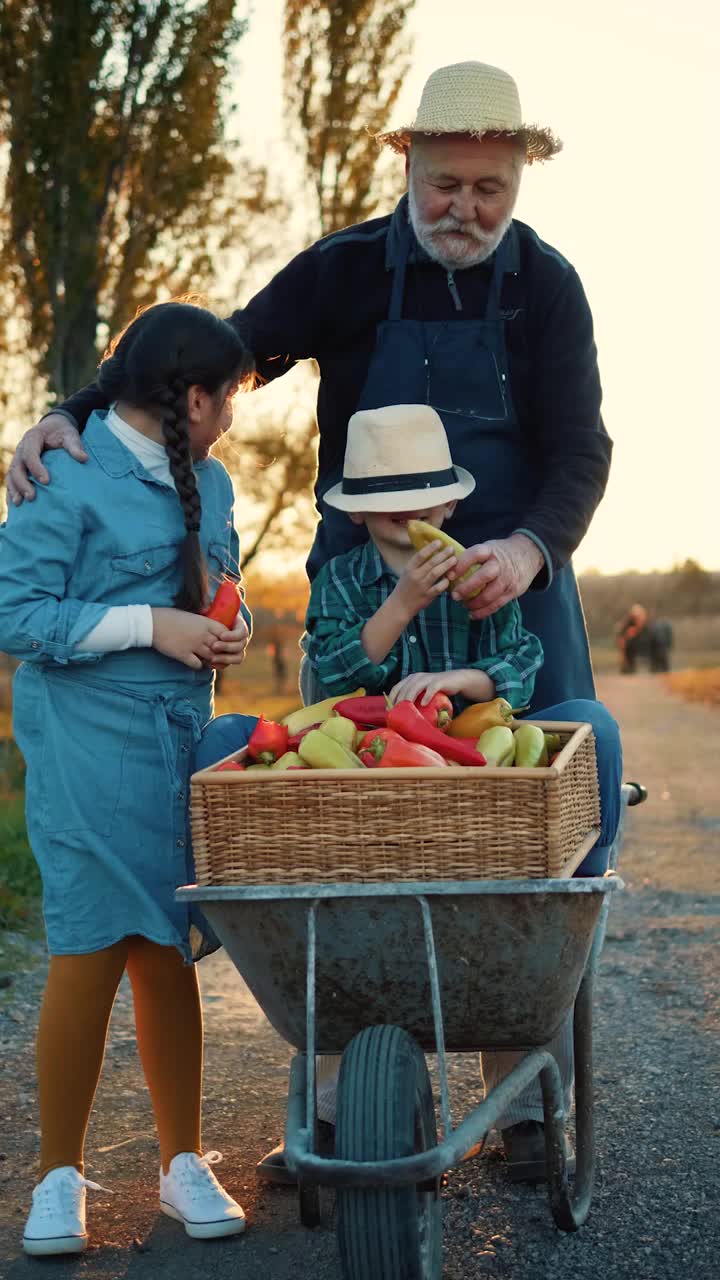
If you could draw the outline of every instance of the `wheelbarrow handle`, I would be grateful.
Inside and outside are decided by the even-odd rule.
[[[633,781],[629,781],[624,784],[623,790],[628,790],[627,801],[628,806],[633,807],[646,801],[648,794],[647,790],[643,784]]]

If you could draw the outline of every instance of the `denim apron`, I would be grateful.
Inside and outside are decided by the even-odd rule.
[[[522,524],[537,489],[524,431],[517,419],[512,397],[500,299],[504,275],[516,253],[516,233],[512,225],[496,252],[485,316],[447,322],[402,319],[406,268],[414,237],[407,223],[400,233],[388,318],[377,326],[375,347],[357,409],[376,408],[389,404],[426,403],[438,410],[446,429],[453,462],[466,468],[476,479],[476,490],[459,504],[453,517],[443,528],[464,545],[507,537]],[[541,707],[574,698],[595,698],[586,628],[572,564],[557,571],[545,591],[528,591],[521,600],[524,625],[541,639],[546,660],[536,679],[533,707]],[[317,569],[333,556],[349,549],[366,535],[349,524],[347,515],[323,503],[322,496],[342,476],[334,473],[322,479],[319,502],[322,517],[308,567]],[[447,282],[458,313],[463,307],[451,272]]]

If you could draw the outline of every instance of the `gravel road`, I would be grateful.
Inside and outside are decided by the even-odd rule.
[[[598,1183],[590,1219],[577,1235],[563,1235],[553,1226],[544,1190],[510,1186],[497,1145],[449,1179],[444,1191],[445,1280],[486,1278],[595,1280],[675,1280],[681,1268],[694,1280],[718,1276],[720,1122],[717,947],[720,930],[720,712],[671,697],[657,678],[643,675],[634,678],[606,677],[599,692],[623,726],[627,777],[642,780],[651,794],[647,804],[631,813],[620,869],[627,891],[615,896],[596,993],[596,1055]],[[87,1174],[114,1194],[89,1193],[90,1250],[77,1260],[30,1261],[20,1253],[20,1238],[31,1191],[38,1143],[32,1046],[43,967],[41,955],[0,997],[0,1278],[75,1277],[90,1280],[174,1280],[201,1272],[205,1280],[286,1280],[305,1274],[320,1280],[340,1280],[330,1195],[324,1195],[325,1224],[311,1233],[299,1226],[292,1192],[260,1190],[253,1176],[254,1163],[282,1131],[289,1055],[222,953],[201,966],[207,1032],[205,1143],[224,1152],[223,1179],[245,1206],[250,1223],[245,1237],[222,1243],[189,1242],[177,1224],[159,1216],[156,1207],[156,1150],[148,1101],[136,1058],[129,993],[123,986],[116,1005],[106,1063],[88,1139]],[[450,1064],[455,1115],[466,1113],[479,1097],[475,1056],[454,1056]]]

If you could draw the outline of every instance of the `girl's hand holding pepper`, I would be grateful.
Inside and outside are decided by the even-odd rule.
[[[217,658],[212,644],[218,640],[227,641],[233,633],[229,632],[225,626],[202,615],[171,608],[152,608],[153,633],[152,648],[194,669],[201,669],[203,665],[212,665]]]
[[[213,640],[212,644],[213,656],[211,665],[215,668],[224,668],[231,665],[238,665],[244,661],[249,640],[249,631],[242,613],[238,612],[232,631],[228,631],[220,638]]]

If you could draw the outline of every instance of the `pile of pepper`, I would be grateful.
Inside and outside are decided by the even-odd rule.
[[[219,770],[278,772],[284,770],[417,767],[499,766],[542,767],[550,763],[560,748],[560,735],[544,733],[536,724],[516,722],[511,705],[503,698],[469,707],[454,720],[452,702],[446,694],[438,693],[424,706],[421,695],[414,703],[408,700],[392,705],[385,696],[367,696],[361,688],[348,697],[332,698],[295,711],[278,724],[261,716],[247,746],[247,762],[228,761],[218,766]]]

